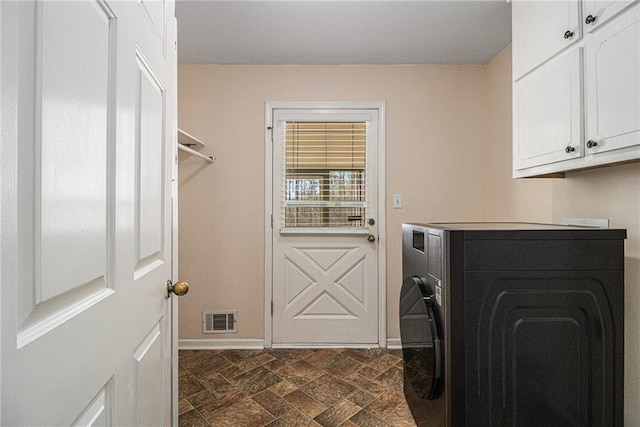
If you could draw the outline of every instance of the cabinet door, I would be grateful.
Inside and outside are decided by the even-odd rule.
[[[585,32],[591,32],[607,21],[625,8],[638,1],[639,0],[583,0],[582,20]]]
[[[583,156],[581,117],[581,49],[573,49],[552,60],[514,84],[513,117],[514,146],[513,153],[514,170],[519,170],[566,160]]]
[[[531,70],[579,39],[581,29],[578,2],[574,0],[550,1],[538,1],[514,0],[512,7],[513,59],[513,69],[514,79],[518,79]]]
[[[631,9],[618,16],[589,37],[585,50],[586,106],[586,136],[588,153],[603,152],[628,147],[640,144],[640,3]]]

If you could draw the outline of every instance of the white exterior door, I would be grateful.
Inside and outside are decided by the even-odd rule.
[[[157,0],[128,1],[86,0],[79,1],[1,2],[2,168],[1,245],[1,426],[137,425],[158,426],[172,424],[171,378],[171,310],[165,284],[172,274],[171,182],[175,128],[175,27],[173,2]]]
[[[379,226],[378,185],[379,111],[375,109],[350,110],[288,109],[274,109],[273,114],[273,156],[272,301],[273,305],[272,330],[274,346],[316,345],[379,345],[379,340]]]

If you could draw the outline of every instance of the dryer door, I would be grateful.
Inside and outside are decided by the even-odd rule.
[[[437,316],[435,315],[433,301],[435,297],[433,288],[417,276],[410,276],[405,279],[402,286],[400,301],[400,323],[405,379],[405,387],[410,386],[420,399],[432,400],[440,396],[443,388],[442,384],[444,376],[443,370],[442,333]]]

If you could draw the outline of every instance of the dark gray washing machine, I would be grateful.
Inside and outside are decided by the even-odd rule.
[[[626,230],[519,223],[449,223],[445,224],[402,224],[403,280],[400,298],[400,323],[404,368],[404,390],[407,401],[418,426],[623,426],[624,246]]]
[[[400,300],[400,324],[404,366],[404,388],[407,401],[418,426],[445,426],[446,387],[445,378],[445,358],[444,337],[445,319],[443,307],[442,283],[444,270],[442,262],[442,236],[438,234],[430,234],[425,227],[403,225],[403,281]]]

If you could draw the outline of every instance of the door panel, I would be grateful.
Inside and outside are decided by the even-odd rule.
[[[355,319],[365,314],[368,306],[367,283],[373,279],[367,276],[367,269],[375,271],[370,265],[366,265],[368,251],[356,245],[333,245],[326,247],[301,243],[301,245],[292,245],[285,255],[285,310],[294,318],[320,318],[325,316],[326,320],[345,318]]]
[[[167,23],[165,19],[166,3],[164,0],[139,0],[154,34],[162,44],[165,39],[165,30]]]
[[[584,27],[586,31],[592,32],[627,7],[634,3],[635,0],[583,0],[582,20],[584,22]],[[596,17],[595,21],[589,24],[585,22],[587,16],[590,15]]]
[[[581,96],[581,50],[575,49],[555,58],[514,84],[513,120],[514,132],[514,143],[513,162],[515,170],[566,160],[577,157],[582,157]],[[571,151],[566,151],[569,146]]]
[[[1,276],[2,286],[1,425],[167,425],[171,424],[171,311],[165,283],[172,276],[171,225],[171,157],[175,96],[175,50],[160,44],[138,2],[80,1],[60,2],[1,2],[1,37],[2,133]],[[166,40],[175,40],[173,17],[170,26],[160,23]],[[173,15],[173,3],[163,4],[162,20]]]
[[[586,47],[585,73],[586,77],[586,139],[598,143],[595,147],[588,150],[590,154],[629,147],[640,144],[640,77],[640,55],[627,52],[640,52],[640,5],[636,5],[624,14],[615,18],[592,35]]]
[[[136,137],[137,160],[136,225],[137,274],[140,274],[140,268],[162,262],[163,234],[163,190],[164,160],[162,146],[165,124],[164,109],[164,100],[165,90],[143,55],[138,51],[136,57],[138,67],[139,89],[138,93],[136,121],[137,132]]]
[[[76,4],[70,12],[51,3],[44,3],[37,11],[42,22],[42,34],[36,54],[41,59],[36,78],[41,80],[36,107],[40,109],[40,121],[36,116],[36,124],[41,130],[39,135],[40,167],[40,188],[36,188],[36,229],[40,225],[36,241],[40,275],[36,279],[36,303],[42,302],[88,283],[100,281],[102,287],[106,286],[107,266],[107,168],[113,168],[108,157],[107,144],[111,142],[109,136],[115,125],[109,114],[109,99],[113,94],[109,70],[112,62],[114,45],[110,40],[114,30],[114,17],[112,12],[94,2]],[[60,265],[73,267],[61,272]],[[63,232],[72,229],[73,236]]]
[[[378,344],[379,311],[378,262],[378,242],[366,240],[369,234],[376,238],[378,213],[377,196],[377,110],[329,111],[309,110],[274,110],[274,160],[273,169],[274,183],[273,270],[273,344],[283,346],[301,344]],[[328,132],[316,129],[314,123],[331,123],[331,129],[342,129],[344,124],[355,118],[366,121],[366,143],[353,140],[345,145],[344,135],[320,136]],[[291,131],[286,122],[299,124],[302,131],[310,129],[312,135],[291,146],[286,141],[299,131]],[[344,179],[345,174],[352,174],[353,181],[331,181]],[[366,225],[366,218],[374,218],[374,224]],[[365,129],[354,123],[351,129]],[[346,159],[354,153],[353,161]],[[362,182],[366,183],[366,190],[362,189]]]
[[[111,383],[107,384],[90,403],[78,418],[72,425],[72,427],[90,426],[101,427],[106,427],[113,424],[111,418],[112,409],[111,404],[113,399],[109,399],[109,395],[111,388]]]
[[[156,324],[143,340],[137,348],[134,353],[136,376],[136,405],[137,425],[146,426],[154,426],[169,425],[168,421],[163,421],[163,406],[164,398],[163,393],[168,392],[163,387],[163,376],[166,372],[163,368],[163,338],[162,333],[163,329],[162,320]],[[149,389],[149,393],[144,391]]]
[[[551,1],[540,1],[514,0],[512,6],[513,20],[518,22],[518,25],[513,27],[514,52],[513,65],[514,80],[518,79],[556,54],[572,45],[581,38],[581,27],[579,19],[579,3],[573,0]],[[564,36],[568,30],[574,34],[566,39]]]

